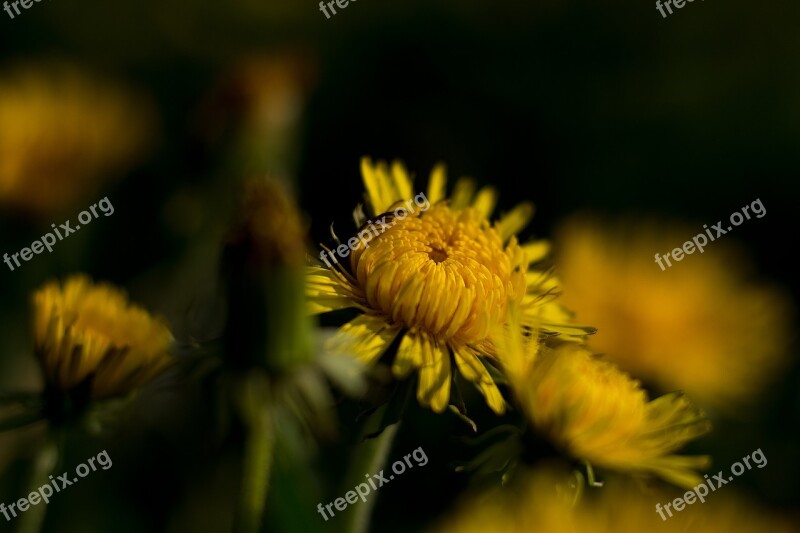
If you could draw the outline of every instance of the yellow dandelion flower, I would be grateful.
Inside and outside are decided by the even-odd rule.
[[[563,344],[554,348],[538,343],[536,339],[521,337],[512,317],[510,336],[503,344],[506,375],[522,408],[538,430],[573,457],[597,466],[635,474],[654,474],[679,486],[690,487],[702,480],[694,469],[708,467],[709,458],[671,455],[678,448],[710,430],[710,425],[685,397],[679,394],[669,394],[650,401],[640,384],[608,362],[594,356],[581,345]]]
[[[576,500],[575,480],[558,469],[548,468],[535,471],[524,476],[518,485],[491,492],[464,502],[451,517],[433,530],[439,533],[529,533],[533,531],[544,533],[578,532],[583,533],[639,533],[646,531],[670,533],[693,531],[713,533],[725,533],[732,531],[747,533],[773,532],[786,533],[798,530],[791,522],[730,493],[710,495],[704,503],[699,500],[663,520],[655,510],[655,503],[668,501],[683,495],[654,491],[646,494],[627,483],[611,483]]]
[[[33,295],[36,354],[42,365],[48,388],[65,393],[79,385],[90,384],[91,398],[97,400],[126,394],[155,376],[167,366],[171,360],[168,351],[173,339],[168,327],[139,307],[130,304],[122,291],[106,284],[93,284],[87,276],[76,275],[69,278],[61,285],[51,281]]]
[[[7,72],[0,83],[0,204],[33,214],[47,214],[67,210],[84,198],[93,196],[100,182],[138,156],[146,144],[153,124],[153,115],[149,106],[128,92],[95,79],[74,68],[62,65],[48,66],[25,66]]]
[[[479,388],[491,409],[498,413],[504,412],[504,401],[483,360],[497,361],[496,335],[505,320],[509,300],[520,307],[523,325],[546,334],[584,335],[591,331],[567,324],[568,315],[556,304],[557,282],[546,272],[532,267],[547,255],[549,246],[540,240],[521,246],[514,235],[527,225],[533,213],[533,205],[524,202],[492,224],[489,220],[496,201],[496,192],[488,186],[476,193],[473,181],[461,178],[448,201],[445,197],[446,176],[442,165],[433,169],[427,192],[414,196],[411,180],[401,164],[372,163],[364,158],[361,168],[371,222],[346,244],[321,255],[330,268],[310,267],[307,284],[311,313],[323,313],[345,308],[356,308],[363,313],[342,327],[332,343],[339,350],[351,353],[367,364],[374,363],[396,339],[400,338],[392,369],[396,377],[405,377],[415,370],[419,371],[418,400],[438,413],[444,410],[450,399],[452,365]],[[356,223],[361,226],[367,219],[357,210]],[[394,208],[395,214],[381,215]]]
[[[764,509],[733,492],[710,493],[703,502],[696,498],[687,498],[682,511],[674,509],[671,518],[667,512],[663,519],[657,511],[656,504],[670,502],[687,494],[697,495],[693,491],[685,492],[658,490],[651,493],[644,493],[629,484],[615,484],[601,494],[597,501],[586,502],[583,523],[586,527],[580,531],[592,531],[591,527],[603,532],[637,532],[646,531],[681,532],[694,531],[706,533],[727,533],[733,531],[744,533],[788,533],[798,531],[797,524],[775,512]],[[621,507],[627,508],[620,516]],[[626,502],[623,507],[619,502]]]
[[[560,471],[548,469],[542,472],[525,475],[522,482],[516,479],[514,485],[488,491],[484,493],[467,499],[458,505],[456,511],[452,513],[433,529],[436,533],[525,533],[538,532],[545,533],[556,532],[581,533],[593,531],[581,529],[577,527],[585,515],[582,508],[574,507],[568,486],[570,479],[566,474]]]
[[[698,230],[689,228],[666,231],[631,223],[618,227],[596,220],[579,218],[567,222],[558,234],[559,270],[565,285],[564,300],[581,320],[589,321],[598,328],[598,334],[592,337],[590,345],[625,370],[666,390],[682,390],[703,404],[716,408],[739,409],[761,389],[786,364],[791,307],[786,296],[773,288],[745,281],[741,257],[733,255],[725,242],[711,242],[703,254],[695,253],[663,272],[654,261],[654,254],[678,247]]]

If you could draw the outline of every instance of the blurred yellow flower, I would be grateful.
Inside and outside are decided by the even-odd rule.
[[[691,229],[658,230],[631,221],[617,228],[599,220],[576,218],[564,224],[557,234],[558,266],[564,287],[563,302],[576,312],[576,316],[598,327],[598,332],[590,341],[591,346],[632,374],[658,385],[665,390],[683,390],[700,402],[711,407],[733,409],[762,388],[786,360],[790,303],[778,290],[747,282],[744,278],[741,258],[732,254],[724,242],[715,242],[701,254],[695,253],[663,272],[654,261],[654,254],[678,247],[694,233]]]
[[[586,517],[582,508],[573,506],[573,497],[575,489],[570,487],[570,481],[575,482],[565,473],[548,468],[534,474],[528,473],[520,480],[518,476],[512,485],[505,485],[499,489],[491,490],[465,501],[433,531],[437,533],[530,533],[534,532],[549,533],[581,533],[593,531],[578,528],[578,524]]]
[[[710,430],[710,425],[683,395],[671,394],[649,401],[646,393],[637,382],[608,362],[594,356],[583,347],[567,343],[554,348],[538,343],[536,339],[521,337],[515,329],[515,321],[512,317],[510,335],[503,345],[506,375],[522,409],[532,421],[538,430],[573,457],[591,464],[634,474],[654,474],[677,485],[689,488],[703,480],[694,470],[709,466],[708,456],[679,456],[670,454],[685,444]]]
[[[568,317],[554,301],[554,282],[547,272],[528,268],[545,257],[550,247],[541,241],[520,246],[515,236],[533,216],[533,205],[523,202],[493,224],[488,220],[495,206],[496,192],[489,186],[475,193],[475,185],[471,180],[459,179],[450,200],[445,199],[445,169],[438,165],[431,174],[427,194],[414,194],[408,173],[400,163],[374,165],[366,158],[362,161],[362,173],[370,216],[389,220],[382,232],[372,233],[368,240],[355,237],[338,248],[340,257],[350,255],[349,260],[326,267],[310,267],[307,286],[313,314],[354,307],[364,313],[342,327],[332,343],[340,351],[353,354],[367,364],[375,363],[396,338],[401,337],[393,366],[394,375],[404,378],[415,369],[419,371],[418,401],[441,413],[449,403],[451,383],[451,355],[462,375],[478,387],[492,410],[502,414],[506,405],[482,358],[498,359],[495,336],[504,322],[509,300],[520,306],[523,325],[548,334],[584,335],[592,330],[567,325]],[[357,210],[356,225],[365,226],[366,217]],[[322,258],[330,265],[332,254]],[[380,217],[392,208],[397,212]]]
[[[64,392],[89,382],[92,399],[98,400],[126,394],[150,380],[163,370],[172,361],[168,351],[173,340],[171,333],[163,322],[154,318],[140,307],[130,304],[122,291],[107,284],[93,284],[87,276],[76,275],[67,279],[62,286],[55,282],[47,283],[33,295],[36,354],[42,364],[48,388]]]
[[[557,470],[547,469],[530,473],[522,479],[520,487],[506,487],[467,502],[435,531],[442,533],[529,533],[534,531],[544,533],[630,533],[653,532],[754,533],[770,532],[779,533],[797,531],[796,527],[788,521],[765,511],[730,493],[713,495],[703,503],[696,501],[665,521],[654,511],[657,501],[667,501],[671,498],[661,491],[645,494],[626,483],[619,484],[609,483],[606,487],[586,493],[575,502],[576,496],[574,479]]]
[[[64,211],[94,194],[102,181],[106,181],[141,153],[153,129],[153,112],[147,104],[125,91],[93,78],[72,67],[61,65],[20,67],[5,73],[0,80],[0,204],[28,213],[38,215]]]
[[[306,253],[308,223],[298,208],[289,188],[281,181],[275,178],[263,177],[244,180],[242,197],[239,206],[239,221],[234,227],[228,242],[246,246],[250,259],[259,265],[280,265],[293,266],[301,268],[305,261]]]

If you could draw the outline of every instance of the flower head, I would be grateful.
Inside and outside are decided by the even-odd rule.
[[[390,166],[363,161],[362,169],[370,222],[357,209],[356,222],[363,227],[357,236],[337,248],[340,263],[333,252],[321,255],[329,268],[311,267],[308,278],[308,293],[313,314],[354,307],[363,313],[342,327],[333,342],[342,351],[352,353],[367,364],[376,361],[397,338],[401,337],[393,365],[394,374],[400,378],[419,370],[418,400],[439,413],[449,404],[452,361],[466,379],[476,384],[491,408],[498,413],[504,412],[504,401],[484,362],[497,362],[496,336],[504,324],[509,301],[520,307],[523,324],[546,335],[584,335],[591,330],[567,324],[569,316],[554,302],[558,284],[547,272],[531,267],[545,258],[549,245],[540,241],[520,245],[514,235],[526,226],[533,213],[533,205],[522,203],[493,224],[489,220],[497,196],[491,187],[476,192],[473,181],[460,179],[450,200],[445,200],[445,170],[440,166],[433,170],[426,194],[414,195],[408,174],[399,162]],[[393,214],[381,215],[393,209]]]
[[[581,497],[575,486],[574,479],[558,469],[548,468],[528,473],[517,486],[491,492],[466,502],[450,519],[435,530],[441,533],[526,533],[533,531],[544,533],[579,532],[584,533],[638,533],[645,531],[671,533],[698,531],[713,533],[733,531],[751,533],[767,531],[778,533],[796,531],[795,524],[734,495],[717,493],[703,503],[698,500],[669,516],[662,507],[663,520],[655,507],[656,501],[668,502],[680,494],[674,494],[669,491],[658,491],[644,494],[629,483],[614,483]]]
[[[126,296],[122,291],[106,284],[93,284],[87,276],[76,275],[69,278],[61,285],[56,282],[50,282],[37,291],[33,296],[36,353],[42,365],[48,387],[54,390],[64,392],[85,384],[89,384],[91,397],[95,400],[124,395],[153,378],[168,365],[171,359],[168,352],[173,339],[168,327],[139,307],[129,304]]]
[[[509,339],[503,345],[505,351],[506,373],[512,388],[523,409],[539,431],[572,456],[598,466],[632,473],[654,474],[680,486],[690,487],[703,479],[693,470],[708,466],[709,458],[670,455],[689,441],[709,431],[710,425],[685,397],[679,394],[669,394],[650,401],[640,384],[608,362],[594,356],[582,346],[566,344],[553,348],[540,344],[534,339],[521,337],[515,333],[513,318]]]
[[[247,247],[248,259],[252,261],[261,269],[268,265],[281,265],[302,267],[305,256],[307,239],[307,226],[304,215],[298,209],[294,198],[288,186],[281,180],[269,177],[249,178],[244,181],[242,197],[238,207],[239,213],[239,220],[228,239],[230,244]]]
[[[58,65],[42,67],[22,67],[8,72],[0,83],[0,203],[28,213],[45,214],[67,210],[82,198],[92,195],[99,183],[137,157],[145,146],[154,122],[150,107],[137,96],[89,76],[73,67]]]
[[[567,222],[557,234],[559,271],[565,284],[564,300],[580,317],[598,327],[598,334],[592,337],[589,345],[625,370],[666,390],[683,390],[693,398],[711,407],[737,410],[753,397],[788,361],[788,337],[791,309],[787,297],[774,288],[745,281],[742,257],[733,254],[726,242],[712,242],[703,254],[693,253],[663,272],[653,259],[655,253],[673,249],[692,235],[693,228],[662,230],[641,223],[620,225],[586,218],[575,218]]]

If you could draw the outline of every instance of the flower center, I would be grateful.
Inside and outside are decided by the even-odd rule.
[[[447,259],[447,255],[446,251],[438,248],[432,248],[428,255],[436,264],[441,263]]]
[[[455,343],[474,343],[485,339],[495,327],[503,323],[509,298],[519,301],[524,292],[524,274],[513,266],[520,253],[514,238],[505,248],[497,231],[470,209],[453,211],[445,205],[437,205],[420,216],[397,220],[394,225],[369,243],[369,247],[355,250],[352,256],[352,270],[371,308],[412,329],[421,329],[441,339]]]

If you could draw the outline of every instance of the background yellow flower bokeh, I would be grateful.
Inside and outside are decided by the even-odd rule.
[[[576,217],[564,223],[556,235],[557,264],[564,286],[564,302],[582,319],[598,327],[598,331],[589,341],[593,348],[635,376],[658,385],[663,390],[683,390],[702,404],[732,412],[753,401],[755,396],[790,362],[789,331],[793,310],[785,294],[776,287],[750,279],[746,256],[725,240],[709,243],[703,254],[695,252],[663,271],[654,261],[654,255],[680,246],[698,232],[696,228],[638,220],[613,221],[589,217]]]
[[[4,71],[0,77],[0,204],[21,212],[40,216],[64,212],[76,206],[80,200],[91,197],[100,187],[125,173],[127,165],[141,155],[153,143],[155,132],[155,115],[148,101],[135,92],[104,80],[75,66],[56,62],[24,63]]]

